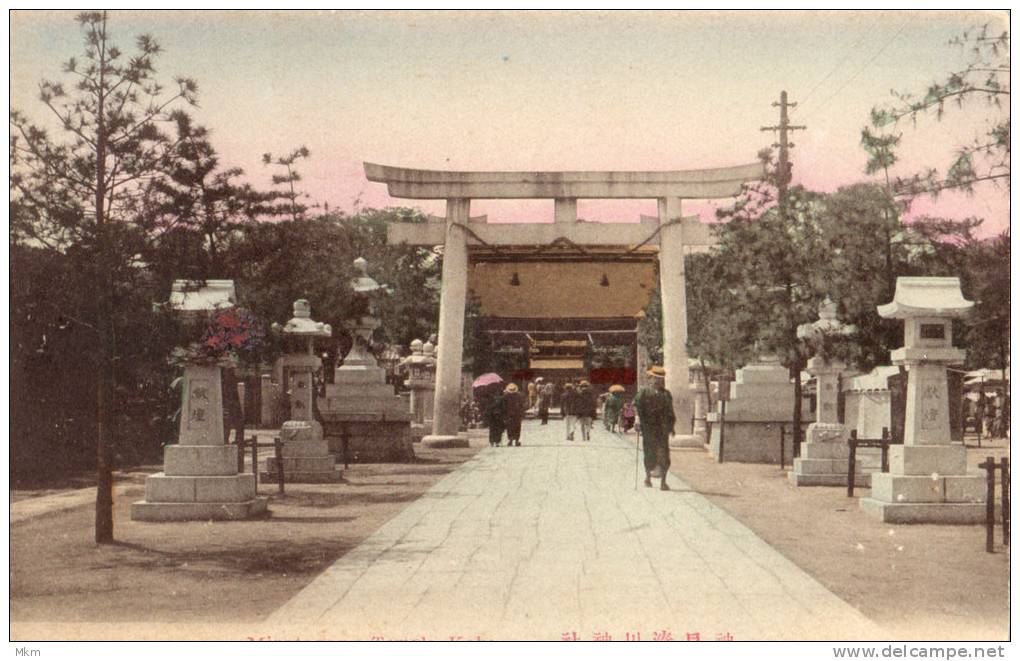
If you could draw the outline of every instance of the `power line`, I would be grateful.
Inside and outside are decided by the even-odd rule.
[[[810,90],[801,100],[800,105],[803,106],[820,87],[856,53],[856,48],[862,44],[868,35],[866,34],[860,37],[848,50],[845,56],[817,83]],[[796,114],[796,108],[790,113]]]
[[[903,31],[907,25],[905,22],[888,41],[868,60],[849,77],[843,83],[835,92],[830,95],[820,104],[819,109],[824,109],[828,103],[834,99],[837,95],[879,57],[896,39]]]

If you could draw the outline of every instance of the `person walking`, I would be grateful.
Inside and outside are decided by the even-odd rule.
[[[554,387],[552,383],[542,383],[539,389],[539,415],[542,425],[548,425],[549,411],[554,391]]]
[[[654,366],[647,371],[649,376],[653,377],[653,386],[643,388],[634,399],[640,426],[640,432],[644,450],[644,464],[646,472],[645,487],[651,487],[653,473],[661,474],[661,490],[666,491],[670,490],[666,481],[670,464],[669,437],[674,433],[675,417],[671,393],[665,387],[665,369],[659,366]]]
[[[595,396],[588,381],[582,380],[579,385],[579,389],[576,395],[575,404],[575,412],[577,416],[581,434],[582,441],[589,442],[594,419],[597,411]]]
[[[632,401],[626,401],[621,409],[620,422],[621,428],[624,433],[629,432],[634,427],[636,415],[636,412]]]
[[[568,382],[564,387],[564,391],[561,397],[560,402],[561,413],[565,421],[566,437],[567,441],[574,441],[574,430],[577,420],[575,409],[576,395],[573,384]]]
[[[509,383],[506,388],[503,395],[504,405],[503,409],[504,415],[504,423],[507,435],[508,443],[507,447],[520,446],[520,439],[522,422],[524,418],[526,408],[523,394],[519,392],[517,384]]]
[[[618,424],[621,411],[623,407],[623,400],[619,393],[623,391],[622,386],[615,385],[610,387],[608,394],[603,406],[603,413],[604,423],[607,431],[615,432]]]
[[[487,403],[484,412],[484,421],[488,425],[490,446],[495,447],[499,446],[502,440],[502,436],[505,426],[506,402],[502,393],[495,393]]]
[[[537,382],[540,380],[536,379],[535,381],[532,381],[527,384],[527,393],[528,397],[527,408],[529,410],[536,408],[538,397],[538,387]]]

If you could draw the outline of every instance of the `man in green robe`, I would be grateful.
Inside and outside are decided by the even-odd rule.
[[[623,405],[623,400],[619,392],[610,390],[603,406],[603,415],[605,427],[609,431],[615,431]]]
[[[652,472],[657,468],[661,471],[661,489],[665,491],[669,490],[666,480],[670,463],[669,438],[674,432],[675,418],[671,393],[665,387],[665,369],[656,365],[647,372],[653,379],[653,388],[645,387],[636,396],[634,402],[639,419],[644,450],[644,463],[646,471],[645,487],[651,487]]]

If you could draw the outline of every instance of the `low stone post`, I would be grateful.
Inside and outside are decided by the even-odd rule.
[[[860,499],[860,506],[867,514],[890,523],[979,523],[984,520],[985,486],[981,476],[967,474],[966,446],[951,444],[947,366],[964,362],[965,352],[952,347],[952,319],[967,316],[974,303],[963,298],[958,278],[899,277],[894,300],[877,308],[881,317],[904,320],[904,346],[891,352],[893,364],[906,366],[908,373],[903,445],[891,446],[889,453],[889,473],[873,473],[870,497]]]

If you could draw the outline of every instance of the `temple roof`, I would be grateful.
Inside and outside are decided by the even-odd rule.
[[[223,307],[235,306],[236,300],[234,280],[207,280],[203,281],[178,279],[173,282],[169,302],[170,308],[178,311],[189,312],[211,311]]]
[[[629,262],[484,262],[471,264],[469,268],[468,285],[472,295],[479,302],[482,315],[494,317],[529,318],[635,318],[645,307],[658,283],[655,263],[649,260]]]

